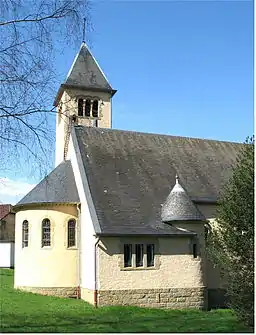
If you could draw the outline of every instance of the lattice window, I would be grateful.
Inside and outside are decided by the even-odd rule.
[[[28,247],[29,231],[28,221],[26,220],[24,220],[22,224],[22,248],[27,247]]]
[[[51,246],[51,224],[49,219],[44,219],[42,222],[42,247],[49,246]]]
[[[68,221],[68,247],[72,247],[76,246],[76,221],[73,219],[72,219]]]

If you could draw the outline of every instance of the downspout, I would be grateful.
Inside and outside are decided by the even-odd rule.
[[[98,307],[98,299],[97,282],[97,247],[100,240],[100,238],[98,237],[95,243],[94,248],[94,306],[97,307]]]
[[[81,266],[80,262],[81,258],[81,221],[81,213],[80,204],[77,204],[78,219],[77,229],[77,240],[78,244],[77,246],[78,250],[77,261],[77,275],[78,279],[77,292],[77,299],[81,299],[81,287],[80,289],[81,281]]]

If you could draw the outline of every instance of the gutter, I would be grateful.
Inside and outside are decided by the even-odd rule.
[[[95,243],[94,248],[94,306],[97,307],[98,307],[98,299],[97,282],[97,247],[100,240],[100,238],[98,237]]]

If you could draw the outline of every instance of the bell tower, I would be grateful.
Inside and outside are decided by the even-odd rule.
[[[72,124],[81,125],[91,127],[108,128],[112,128],[112,98],[116,91],[110,85],[102,70],[84,42],[83,42],[76,56],[65,81],[60,87],[54,101],[54,105],[57,109],[56,126],[56,141],[55,166],[61,163],[65,158],[67,150]]]

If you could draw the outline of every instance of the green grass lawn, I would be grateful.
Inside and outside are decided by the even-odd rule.
[[[85,302],[81,300],[51,297],[43,296],[36,294],[22,292],[13,289],[13,270],[0,269],[1,283],[0,291],[1,303],[1,332],[13,332],[17,333],[28,332],[50,332],[54,333],[59,332],[93,332],[141,332],[139,333],[149,332],[249,332],[246,328],[237,321],[231,310],[214,310],[207,312],[195,310],[172,310],[150,309],[135,307],[103,307],[96,309]]]

